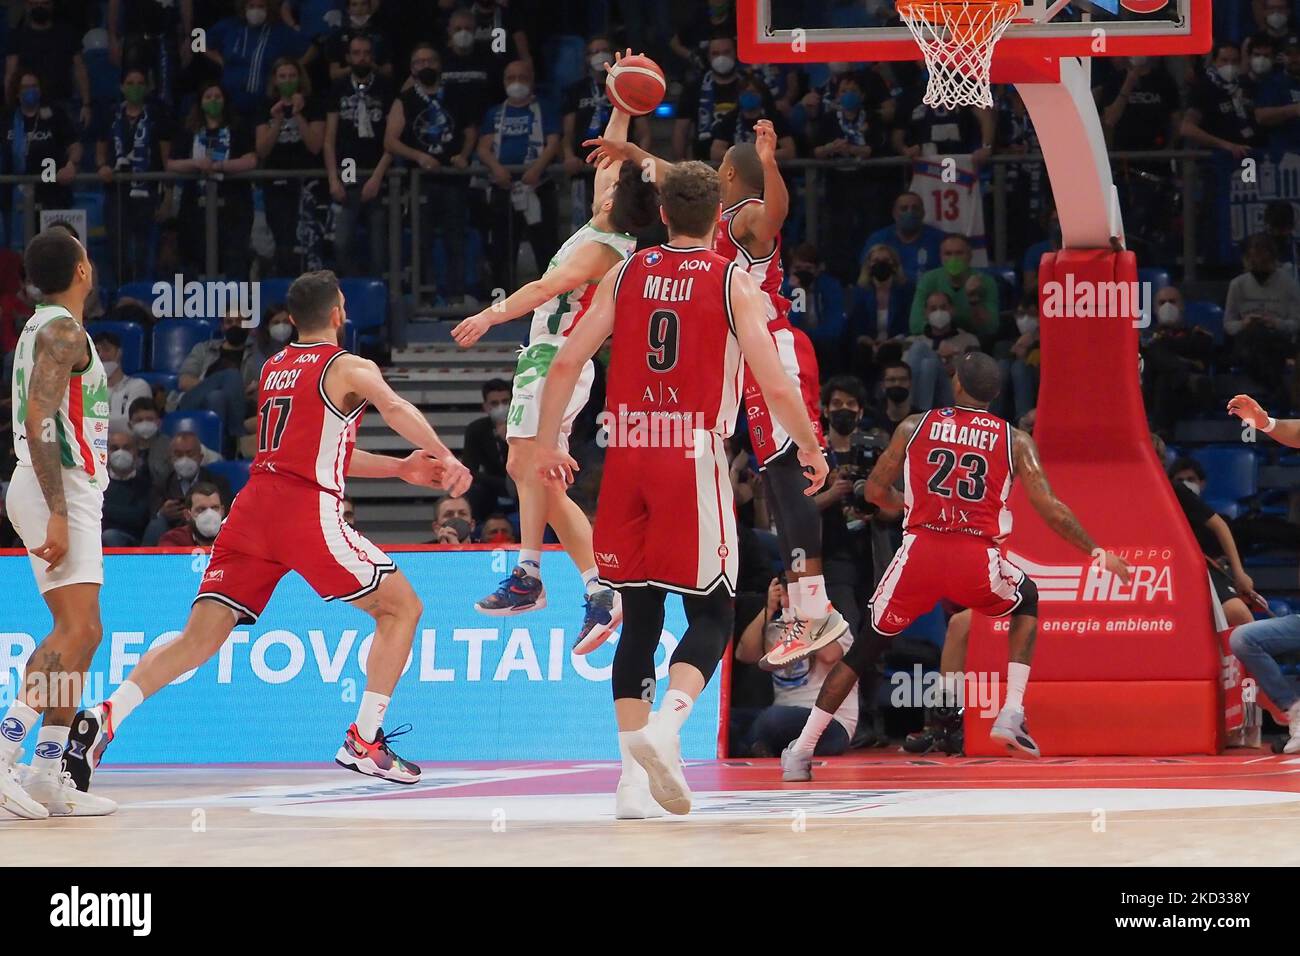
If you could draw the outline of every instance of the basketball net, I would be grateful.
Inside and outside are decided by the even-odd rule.
[[[920,47],[929,71],[929,82],[922,102],[930,106],[954,109],[960,106],[992,107],[990,72],[995,45],[1021,10],[1020,0],[899,0],[896,9]]]

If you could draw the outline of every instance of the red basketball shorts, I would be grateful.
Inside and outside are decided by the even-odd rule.
[[[771,326],[771,331],[783,369],[799,391],[820,445],[821,441],[819,369],[816,356],[810,339],[787,324],[778,321]],[[760,470],[764,469],[770,460],[793,446],[793,440],[770,413],[765,399],[747,365],[744,374],[744,404],[751,443]]]

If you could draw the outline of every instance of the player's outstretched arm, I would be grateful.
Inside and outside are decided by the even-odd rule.
[[[778,234],[784,225],[789,209],[789,192],[776,160],[777,138],[773,125],[770,120],[759,120],[755,127],[756,140],[755,144],[764,172],[763,205],[750,204],[742,208],[737,215],[734,229],[741,240],[750,239],[766,248]]]
[[[1131,567],[1124,559],[1110,552],[1100,550],[1068,506],[1056,496],[1047,480],[1035,443],[1029,434],[1019,429],[1013,429],[1013,453],[1015,476],[1024,483],[1032,507],[1058,536],[1091,556],[1100,558],[1101,564],[1106,570],[1116,575],[1125,583],[1129,583]]]
[[[37,335],[32,377],[27,390],[25,432],[30,459],[50,515],[43,544],[29,551],[46,562],[52,570],[62,561],[68,550],[67,510],[57,418],[63,397],[67,393],[73,371],[86,365],[90,357],[86,332],[73,318],[65,316],[51,321],[44,325]]]
[[[578,467],[573,458],[559,448],[559,434],[565,409],[585,365],[596,353],[613,332],[614,310],[614,286],[622,264],[609,268],[598,286],[589,309],[557,352],[550,366],[542,392],[537,433],[535,458],[539,472],[546,480],[557,480],[562,476],[566,483],[571,483]]]
[[[649,174],[655,183],[662,183],[667,173],[673,164],[667,160],[656,156],[634,143],[628,142],[625,133],[621,139],[612,138],[607,135],[583,141],[583,147],[592,147],[592,151],[587,158],[587,162],[596,165],[601,172],[610,167],[616,175],[619,163],[626,161],[634,163],[642,169],[644,175]]]
[[[767,296],[749,275],[733,267],[729,267],[728,291],[735,331],[742,354],[761,390],[773,415],[798,446],[798,457],[810,482],[805,494],[810,496],[820,491],[828,472],[828,467],[801,397],[782,367],[775,345],[767,326]]]
[[[348,464],[347,476],[359,478],[399,478],[413,485],[434,488],[442,488],[447,472],[446,464],[431,458],[421,450],[414,451],[404,458],[375,454],[354,448]]]
[[[327,374],[332,377],[337,374],[339,387],[370,403],[393,430],[419,448],[425,456],[437,459],[444,467],[443,481],[450,494],[459,495],[468,489],[473,477],[441,440],[423,414],[412,404],[393,391],[374,362],[352,355],[344,355],[332,364]],[[361,471],[349,470],[349,474],[361,477],[368,464],[375,465],[364,457],[356,463],[354,451],[354,462]]]
[[[905,510],[905,500],[896,486],[905,465],[907,446],[925,414],[916,414],[907,417],[899,423],[888,446],[868,475],[865,493],[866,498],[880,509],[890,519]]]
[[[1300,419],[1278,420],[1271,418],[1255,400],[1248,395],[1238,394],[1229,401],[1227,408],[1229,412],[1255,427],[1258,431],[1263,432],[1281,444],[1291,447],[1300,447]]]

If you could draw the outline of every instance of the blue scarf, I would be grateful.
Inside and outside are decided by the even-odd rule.
[[[14,111],[13,128],[12,153],[13,171],[16,174],[26,173],[27,136],[26,118],[20,108]]]
[[[149,169],[152,143],[153,125],[148,106],[144,105],[132,131],[131,117],[127,114],[127,104],[123,103],[118,108],[112,127],[112,134],[115,168],[125,160],[132,172],[145,172]],[[148,196],[147,185],[142,181],[134,181],[129,185],[132,197]]]

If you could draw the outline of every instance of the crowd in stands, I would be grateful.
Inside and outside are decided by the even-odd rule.
[[[131,281],[205,273],[205,203],[219,203],[219,270],[227,279],[286,276],[326,266],[346,277],[378,279],[418,257],[431,302],[462,313],[518,281],[521,245],[543,266],[592,202],[584,141],[602,131],[611,109],[602,84],[614,51],[630,47],[654,56],[670,79],[666,117],[637,118],[630,134],[641,146],[674,159],[718,160],[765,118],[776,126],[779,158],[826,161],[815,178],[791,168],[792,212],[783,237],[788,294],[820,360],[832,479],[821,493],[828,588],[855,628],[900,531],[873,516],[857,485],[904,416],[951,402],[950,363],[969,349],[988,350],[1004,367],[1004,390],[994,411],[1032,432],[1039,375],[1037,261],[1062,243],[1047,176],[1037,160],[1007,167],[1009,261],[988,267],[989,237],[964,233],[909,182],[915,161],[964,156],[975,179],[988,183],[992,154],[1035,154],[1034,126],[1013,87],[996,87],[993,110],[927,107],[921,63],[742,64],[732,0],[105,0],[22,0],[7,24],[0,173],[55,173],[30,187],[0,187],[0,208],[12,247],[21,248],[20,204],[60,210],[82,203],[90,185],[72,183],[76,172],[99,174],[105,241],[92,246],[104,293],[87,311],[96,347],[109,372],[112,407],[106,545],[209,545],[255,441],[260,364],[295,335],[281,304],[270,303],[253,330],[235,313],[208,316],[215,334],[192,342],[172,375],[132,376],[123,366],[122,322],[157,331],[148,303],[109,292]],[[1201,263],[1210,280],[1189,291],[1180,280],[1179,166],[1159,156],[1114,164],[1131,245],[1151,274],[1150,326],[1142,331],[1142,383],[1153,433],[1166,445],[1177,487],[1215,500],[1185,507],[1196,528],[1209,528],[1216,509],[1232,521],[1260,519],[1256,502],[1213,495],[1179,424],[1220,413],[1224,381],[1256,395],[1275,416],[1300,412],[1296,358],[1300,311],[1294,206],[1274,201],[1232,264]],[[1235,162],[1271,150],[1300,149],[1300,2],[1260,0],[1216,8],[1216,46],[1206,58],[1100,58],[1093,61],[1094,94],[1112,150],[1208,149]],[[477,477],[467,497],[439,501],[428,541],[445,546],[514,541],[514,488],[504,464],[509,381],[483,384],[483,416],[465,431],[463,457]],[[772,575],[770,522],[742,427],[733,440],[731,476],[747,533],[736,661],[761,657],[785,593]],[[0,481],[13,469],[7,412],[10,353],[36,298],[12,249],[0,251],[0,355],[5,356]],[[774,752],[809,684],[806,673],[776,676],[777,709],[737,726],[737,750]],[[801,3],[810,25],[866,26],[892,13],[890,5],[852,0]],[[573,436],[583,470],[572,494],[593,515],[601,467],[592,413]],[[389,260],[389,171],[420,169],[418,207],[402,183],[403,259]],[[1300,553],[1299,506],[1283,494],[1262,541]],[[1240,591],[1250,583],[1235,546],[1226,551],[1216,524],[1206,547]],[[252,170],[320,170],[319,178],[240,178]],[[772,678],[739,668],[737,699]],[[835,644],[803,667],[823,675],[843,649]],[[1227,184],[1202,176],[1202,209]],[[858,724],[857,701],[841,721],[846,747]],[[222,425],[214,441],[199,427],[210,412]],[[822,209],[815,231],[802,212],[811,203]],[[11,528],[0,520],[0,547],[15,543]],[[413,252],[406,232],[415,221],[422,239]]]

